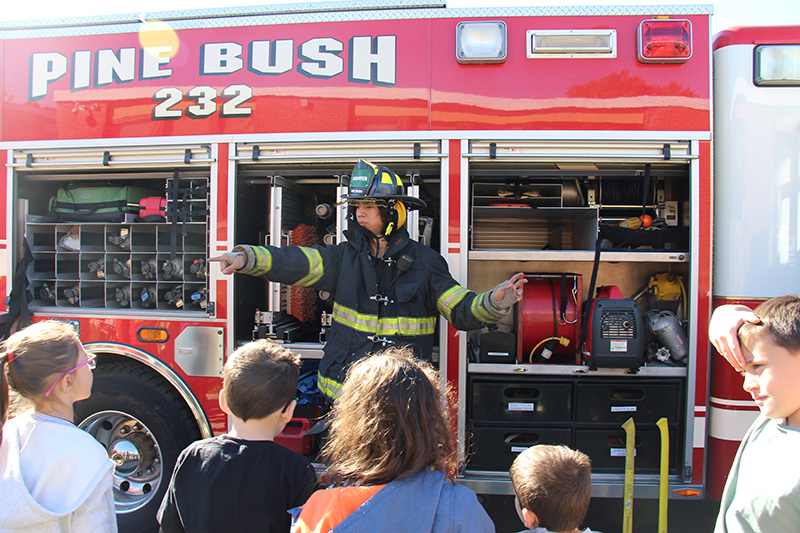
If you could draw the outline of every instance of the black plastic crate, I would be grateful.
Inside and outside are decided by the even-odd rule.
[[[569,422],[572,418],[572,406],[573,384],[569,382],[517,380],[486,380],[476,379],[471,383],[472,397],[470,418],[474,423],[507,424],[550,422]]]
[[[592,429],[576,428],[574,447],[591,457],[593,473],[624,473],[625,465],[626,441],[626,432],[623,428]],[[661,444],[660,430],[656,428],[643,428],[637,427],[635,433],[635,451],[634,472],[640,474],[659,474],[660,466]],[[680,443],[677,438],[678,433],[675,427],[668,427],[669,439],[669,474],[674,475],[678,474],[678,462]]]
[[[562,444],[572,446],[572,429],[568,427],[558,428],[523,427],[474,427],[472,431],[470,453],[466,468],[470,470],[508,471],[516,456],[529,447],[541,444]]]
[[[683,403],[681,395],[682,386],[679,380],[659,381],[628,380],[624,381],[597,383],[578,383],[576,391],[576,423],[622,424],[631,417],[638,424],[655,424],[661,417],[666,417],[669,424],[676,423],[683,418]]]

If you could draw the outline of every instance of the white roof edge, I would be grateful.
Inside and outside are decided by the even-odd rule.
[[[605,16],[712,15],[714,5],[706,4],[678,5],[610,5],[584,6],[553,6],[446,8],[445,2],[428,2],[421,0],[370,0],[366,2],[355,0],[325,2],[214,8],[193,10],[150,12],[102,16],[14,21],[0,21],[0,39],[12,39],[82,35],[94,35],[137,32],[145,21],[165,21],[175,30],[214,27],[227,27],[364,20],[385,20],[402,19],[549,16]]]

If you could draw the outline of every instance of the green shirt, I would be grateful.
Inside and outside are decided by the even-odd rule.
[[[769,419],[762,414],[755,421],[748,431],[739,448],[730,471],[723,495],[714,533],[800,533],[800,429],[788,427],[783,419]]]

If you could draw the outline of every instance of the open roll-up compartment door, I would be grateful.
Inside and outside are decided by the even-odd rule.
[[[698,158],[690,141],[665,139],[651,140],[498,140],[472,140],[463,156],[469,159],[471,195],[471,246],[473,250],[521,250],[539,252],[590,252],[594,250],[599,226],[614,227],[628,219],[646,215],[663,227],[663,231],[636,234],[643,237],[672,236],[667,243],[652,243],[652,249],[688,250],[688,204],[692,193],[691,166]],[[614,247],[629,250],[633,242],[619,238]]]
[[[136,147],[50,149],[12,150],[12,162],[8,166],[20,170],[42,171],[117,170],[152,168],[196,167],[209,165],[214,162],[209,145],[181,145],[179,146],[158,146]]]
[[[187,145],[13,150],[8,164],[14,171],[14,222],[30,247],[33,259],[27,271],[34,297],[30,307],[51,312],[92,313],[133,311],[152,314],[193,312],[199,316],[213,312],[213,306],[209,306],[206,261],[209,255],[210,167],[214,160],[209,145]],[[16,255],[22,257],[21,238],[17,238]]]
[[[652,141],[559,141],[475,140],[470,142],[468,153],[462,155],[474,161],[521,161],[550,163],[560,167],[559,163],[641,163],[686,162],[697,159],[698,155],[692,153],[690,142],[678,140]]]
[[[277,246],[293,245],[306,246],[318,245],[331,246],[343,241],[348,227],[347,206],[340,203],[347,189],[353,168],[360,158],[388,168],[401,178],[407,195],[423,198],[428,205],[424,211],[408,211],[406,225],[412,237],[435,247],[433,222],[438,215],[443,154],[440,140],[412,139],[399,140],[265,141],[237,143],[231,151],[230,160],[235,163],[236,189],[234,233],[236,242]],[[237,313],[244,319],[237,321],[237,336],[251,335],[254,328],[257,335],[277,338],[284,342],[313,341],[324,339],[324,317],[320,317],[330,306],[324,294],[251,279],[237,279]],[[248,322],[255,312],[257,326],[238,326]]]
[[[399,140],[397,141],[351,142],[335,141],[301,143],[293,142],[269,142],[241,143],[236,145],[236,154],[231,158],[243,164],[270,164],[344,162],[353,164],[360,159],[365,159],[378,164],[387,165],[391,163],[438,160],[442,157],[440,140]]]

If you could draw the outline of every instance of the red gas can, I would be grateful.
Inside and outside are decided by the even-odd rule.
[[[518,307],[518,359],[520,363],[536,362],[536,356],[540,355],[546,338],[560,337],[569,341],[568,346],[558,341],[549,362],[567,364],[579,364],[578,344],[581,326],[582,275],[578,274],[534,274],[526,275],[527,282],[523,287],[523,298]]]
[[[302,455],[307,455],[311,453],[314,447],[314,435],[306,435],[313,425],[309,419],[305,418],[293,418],[286,426],[282,432],[275,437],[275,442]]]

